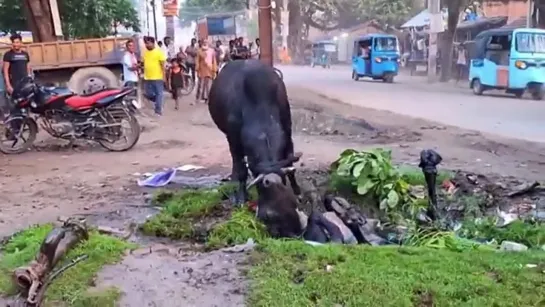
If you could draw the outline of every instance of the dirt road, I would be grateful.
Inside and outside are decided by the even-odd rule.
[[[139,143],[133,150],[123,153],[104,152],[101,148],[84,144],[75,148],[66,148],[64,142],[45,137],[33,151],[17,156],[0,156],[0,205],[0,235],[6,235],[32,224],[55,220],[57,216],[64,216],[76,213],[108,212],[141,202],[142,191],[136,186],[135,173],[151,172],[165,168],[191,163],[205,166],[217,172],[229,173],[231,164],[226,141],[210,120],[206,105],[186,106],[175,112],[169,100],[166,115],[155,122],[146,117],[142,119],[143,132]],[[296,150],[304,152],[303,165],[329,164],[345,148],[388,147],[393,149],[395,160],[415,164],[418,159],[418,152],[424,148],[436,148],[444,157],[444,166],[450,168],[462,168],[473,171],[539,179],[545,168],[543,145],[529,142],[485,137],[478,133],[385,112],[357,107],[330,100],[301,88],[290,88],[289,92],[293,107]]]

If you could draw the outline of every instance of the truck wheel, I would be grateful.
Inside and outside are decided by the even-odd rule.
[[[110,70],[104,67],[90,67],[78,69],[72,76],[69,81],[68,87],[73,91],[80,94],[87,94],[92,93],[104,88],[114,88],[119,86],[118,77]]]

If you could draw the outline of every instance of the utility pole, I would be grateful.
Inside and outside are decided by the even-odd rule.
[[[149,6],[152,4],[148,4],[147,1],[148,0],[145,0],[146,4],[146,24],[147,36],[151,35],[150,34],[150,20],[149,16],[150,12]]]
[[[527,0],[527,15],[526,26],[527,28],[531,28],[533,25],[532,26],[532,21],[533,5],[532,7],[533,1],[531,0]]]
[[[156,5],[155,0],[151,0],[152,9],[153,17],[154,31],[155,39],[157,42],[158,38],[157,22],[156,11]]]
[[[437,65],[437,49],[438,51],[437,43],[438,33],[442,32],[443,24],[442,15],[440,9],[440,0],[428,0],[428,11],[430,15],[429,36],[428,59],[428,82],[431,83],[435,82],[437,79],[437,73],[436,69]]]
[[[260,56],[260,60],[264,63],[272,67],[273,65],[273,52],[272,31],[271,0],[258,0],[258,14],[259,36],[261,45],[260,48],[261,55]]]

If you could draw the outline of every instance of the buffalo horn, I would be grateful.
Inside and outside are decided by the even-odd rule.
[[[262,174],[260,174],[252,180],[247,186],[247,190],[248,189],[260,182],[262,179],[263,181],[264,175]]]
[[[285,174],[291,173],[295,171],[297,169],[294,167],[284,167],[286,168],[281,168],[282,173]]]

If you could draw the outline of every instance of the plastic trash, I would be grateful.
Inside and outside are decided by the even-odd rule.
[[[165,171],[155,173],[148,177],[144,179],[138,179],[137,182],[140,187],[163,187],[167,185],[175,178],[177,169],[173,168]]]

